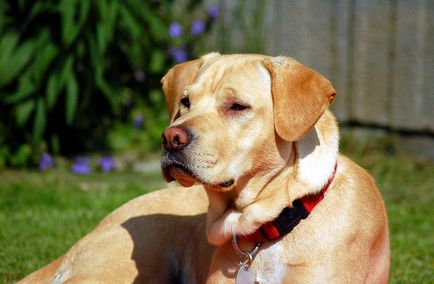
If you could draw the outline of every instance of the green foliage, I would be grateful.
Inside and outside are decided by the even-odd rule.
[[[5,147],[5,146],[1,146],[3,147],[0,147],[0,173],[6,166],[6,162],[8,158],[9,154],[8,148]]]
[[[0,148],[6,145],[13,157],[23,144],[30,145],[33,155],[47,150],[56,154],[73,154],[85,151],[110,151],[105,142],[107,135],[114,125],[131,123],[131,112],[137,112],[138,106],[143,107],[141,111],[150,121],[144,125],[144,131],[149,139],[156,142],[148,142],[148,150],[158,147],[159,136],[154,129],[159,127],[160,132],[166,121],[161,119],[161,113],[165,112],[164,100],[160,90],[160,79],[173,63],[171,51],[174,40],[168,35],[169,26],[177,17],[171,0],[161,1],[130,0],[126,1],[104,0],[95,1],[65,0],[22,1],[8,0],[0,3],[0,126],[8,140],[0,142]],[[199,10],[198,1],[187,1],[186,5],[195,10]],[[179,37],[182,46],[189,46],[186,42],[194,39]],[[198,49],[188,51],[194,57]],[[21,159],[13,165],[21,165]],[[9,166],[14,164],[8,159]],[[159,95],[151,98],[151,94]]]
[[[15,155],[12,156],[10,160],[11,165],[17,167],[23,167],[27,165],[31,159],[32,157],[32,151],[29,145],[25,144],[21,144],[23,145],[20,145],[15,154]]]

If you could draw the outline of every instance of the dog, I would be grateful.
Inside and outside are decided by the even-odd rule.
[[[127,203],[109,215],[90,233],[74,245],[66,254],[47,266],[23,279],[20,283],[267,283],[387,283],[390,269],[390,252],[387,217],[384,203],[372,177],[363,169],[348,158],[338,154],[339,133],[336,120],[328,108],[337,95],[331,83],[317,72],[288,57],[244,54],[226,55],[211,53],[197,59],[174,66],[161,80],[171,122],[162,135],[163,152],[160,166],[167,182],[175,180],[183,187],[165,189],[141,196]]]

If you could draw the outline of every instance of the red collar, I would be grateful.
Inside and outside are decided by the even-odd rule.
[[[260,227],[257,231],[247,236],[242,236],[242,238],[254,243],[274,240],[283,236],[292,231],[294,227],[298,225],[301,220],[306,218],[310,214],[314,207],[320,203],[333,180],[337,169],[337,162],[336,162],[333,173],[328,182],[318,194],[308,195],[294,201],[291,207],[286,207],[275,220],[269,222]]]

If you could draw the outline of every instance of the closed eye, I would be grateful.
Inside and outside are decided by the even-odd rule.
[[[249,108],[248,106],[239,104],[237,103],[235,103],[231,105],[229,109],[229,110],[234,111],[242,111]]]

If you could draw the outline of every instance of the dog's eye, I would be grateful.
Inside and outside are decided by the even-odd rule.
[[[190,103],[189,99],[185,97],[186,98],[182,98],[180,102],[182,105],[188,108],[190,107]]]
[[[242,111],[250,107],[243,105],[236,103],[235,103],[231,105],[229,109],[229,110],[234,111]]]

